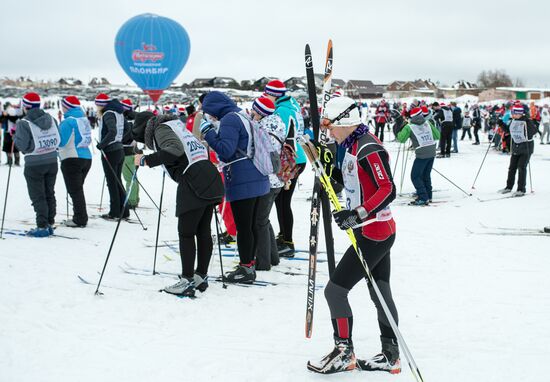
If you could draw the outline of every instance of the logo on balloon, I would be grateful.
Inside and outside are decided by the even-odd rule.
[[[134,62],[138,61],[142,62],[149,61],[155,62],[164,59],[164,52],[156,52],[157,48],[154,44],[148,45],[142,42],[142,50],[137,49],[132,52],[132,58]]]

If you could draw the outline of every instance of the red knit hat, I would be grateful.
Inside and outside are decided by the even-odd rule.
[[[133,110],[133,108],[134,108],[131,100],[129,99],[123,99],[121,102],[122,106],[124,110],[129,111]]]
[[[73,95],[63,98],[62,103],[63,106],[68,109],[76,108],[81,106],[79,99],[75,96],[71,96]]]
[[[37,93],[33,92],[29,92],[22,97],[22,104],[24,108],[28,109],[35,108],[39,108],[41,103],[41,101],[40,97]]]
[[[410,110],[410,117],[414,117],[422,114],[422,109],[420,107],[416,107]]]
[[[268,82],[264,90],[265,94],[270,95],[276,97],[280,97],[284,95],[286,93],[287,89],[285,85],[282,81],[278,80],[273,80],[269,82]]]
[[[338,89],[334,91],[331,98],[340,97],[344,96],[344,91],[342,89]]]
[[[100,93],[96,96],[95,100],[95,104],[98,106],[103,106],[107,105],[107,103],[111,101],[111,98],[106,94],[104,93]]]
[[[516,104],[512,107],[511,112],[511,114],[514,115],[522,115],[526,112],[521,104]]]
[[[275,110],[275,104],[268,98],[264,96],[262,96],[254,100],[252,107],[253,110],[259,114],[264,117],[273,114]]]
[[[421,110],[424,116],[428,116],[430,112],[427,106],[426,105],[422,105],[421,108]]]

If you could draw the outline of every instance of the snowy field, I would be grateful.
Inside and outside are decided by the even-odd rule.
[[[271,272],[258,272],[258,279],[279,283],[263,287],[222,286],[215,282],[194,301],[156,292],[176,280],[175,276],[132,275],[124,272],[121,267],[152,269],[154,248],[145,246],[155,239],[157,214],[143,191],[138,213],[148,228],[146,232],[137,224],[122,223],[101,287],[104,296],[94,296],[95,286],[83,284],[76,275],[97,283],[116,224],[93,218],[86,229],[57,228],[56,232],[79,240],[55,237],[40,240],[7,234],[0,244],[0,382],[39,381],[275,381],[414,381],[402,357],[403,372],[397,376],[381,373],[352,372],[333,376],[314,375],[306,370],[306,361],[324,356],[333,346],[329,312],[321,290],[317,290],[313,339],[304,338],[307,261],[285,260]],[[548,381],[547,371],[550,305],[550,237],[534,236],[489,235],[495,230],[481,226],[539,228],[550,224],[550,146],[540,146],[537,138],[532,167],[534,193],[522,198],[481,202],[477,199],[497,198],[496,190],[504,187],[509,157],[491,150],[472,197],[468,197],[434,172],[434,200],[444,202],[421,208],[402,205],[408,198],[399,197],[392,208],[399,232],[392,253],[392,286],[400,318],[400,327],[426,382],[483,381]],[[369,357],[381,350],[374,308],[365,283],[361,283],[349,294],[354,313],[354,343],[358,357]],[[460,153],[449,159],[436,159],[435,168],[468,191],[488,145],[473,146],[466,140],[459,145]],[[21,167],[13,167],[5,223],[7,231],[31,228],[34,217]],[[314,174],[306,169],[294,199],[296,248],[307,248],[309,203],[305,200],[311,193]],[[161,242],[177,239],[177,220],[174,216],[176,184],[167,179],[164,197],[166,213],[161,225]],[[85,186],[89,214],[98,215],[103,175],[98,152]],[[145,168],[138,171],[139,178],[151,195],[159,201],[162,170]],[[160,247],[156,270],[177,273],[180,269],[179,255],[168,247]],[[65,188],[60,171],[56,184],[58,222],[66,218]],[[341,253],[348,247],[347,236],[334,226],[336,250]],[[0,165],[0,196],[3,203],[9,168]],[[318,263],[318,286],[325,286],[328,277],[327,263]],[[409,176],[412,158],[407,167],[402,193],[414,191]],[[209,274],[219,276],[220,268],[216,247]],[[237,258],[223,257],[224,270],[231,269]],[[394,161],[397,155],[398,144],[386,143]],[[400,158],[395,176],[399,190],[402,165]],[[103,206],[109,200],[105,191]]]

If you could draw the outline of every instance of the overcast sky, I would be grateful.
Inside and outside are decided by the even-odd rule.
[[[460,79],[474,81],[481,70],[502,68],[513,78],[519,77],[529,86],[550,86],[550,0],[511,1],[478,1],[342,0],[281,0],[268,2],[259,0],[85,0],[81,1],[51,0],[27,0],[16,5],[11,4],[8,14],[3,12],[0,27],[3,48],[0,69],[0,76],[28,75],[32,78],[57,79],[61,76],[73,76],[86,81],[95,76],[104,76],[114,83],[131,82],[119,66],[114,53],[114,38],[121,25],[134,15],[149,12],[172,18],[184,26],[191,39],[191,52],[189,60],[176,82],[189,82],[198,77],[229,76],[239,80],[270,76],[283,78],[305,75],[303,59],[305,43],[311,44],[316,72],[322,72],[327,40],[332,37],[334,44],[334,77],[346,79],[369,79],[376,83],[424,78],[451,84]]]

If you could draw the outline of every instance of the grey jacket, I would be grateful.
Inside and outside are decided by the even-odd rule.
[[[24,118],[17,121],[15,135],[15,145],[22,153],[27,154],[34,152],[35,147],[33,138],[28,120],[44,130],[46,130],[50,128],[52,121],[58,129],[58,124],[51,116],[41,109],[34,108],[27,111],[27,113]],[[40,155],[25,155],[25,166],[30,166],[43,165],[57,163],[58,152],[56,151]]]

